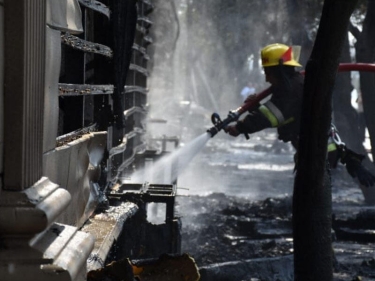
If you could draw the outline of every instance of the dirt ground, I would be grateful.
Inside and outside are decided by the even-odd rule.
[[[248,141],[241,137],[234,139],[222,133],[209,141],[181,175],[178,180],[177,212],[182,221],[182,251],[191,254],[199,267],[211,272],[205,280],[247,281],[264,280],[293,280],[292,271],[293,244],[291,220],[291,211],[293,180],[293,150],[289,145],[275,141],[276,135],[273,131],[265,131],[254,136]],[[375,205],[365,204],[363,194],[359,187],[347,173],[344,167],[340,167],[332,173],[333,227],[334,247],[336,262],[334,266],[334,281],[375,280]],[[238,261],[246,261],[248,269],[253,260],[264,264],[255,271],[246,270],[230,275],[234,277],[220,277],[220,267],[238,267]],[[282,258],[285,265],[282,269],[270,274],[270,264],[275,264],[275,258]]]

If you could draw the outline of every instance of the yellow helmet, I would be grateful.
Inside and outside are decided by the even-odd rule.
[[[293,47],[282,44],[276,43],[267,46],[262,49],[261,52],[262,66],[264,67],[275,66],[280,64],[290,66],[302,67],[301,66],[298,62],[298,58],[296,59],[295,60],[296,54],[294,53]],[[297,45],[295,48],[298,49]]]

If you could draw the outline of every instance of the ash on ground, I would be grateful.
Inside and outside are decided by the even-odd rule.
[[[294,173],[293,150],[289,145],[275,141],[275,135],[268,132],[253,137],[250,141],[221,137],[209,142],[200,154],[196,156],[188,168],[180,177],[177,184],[180,188],[178,193],[176,210],[182,221],[182,251],[190,254],[201,269],[213,269],[217,273],[203,274],[202,280],[237,280],[248,281],[252,280],[275,281],[293,280],[293,267],[292,263],[293,251],[292,226],[292,201]],[[332,172],[333,228],[333,246],[335,254],[334,281],[375,280],[375,205],[365,203],[364,194],[355,182],[346,172],[345,167],[340,167]],[[245,269],[229,277],[219,277],[220,267],[237,266],[239,261],[247,261]],[[275,263],[274,258],[285,257],[290,265],[288,270],[273,269],[276,272],[270,273],[270,263]],[[257,261],[257,271],[249,272],[251,261]]]

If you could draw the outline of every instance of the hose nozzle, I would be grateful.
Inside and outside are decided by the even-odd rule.
[[[222,120],[220,118],[219,114],[215,113],[212,114],[211,119],[211,120],[214,125],[213,127],[206,131],[211,134],[211,137],[215,136],[219,131],[228,126],[231,122],[235,122],[239,119],[240,115],[247,111],[259,103],[259,101],[260,101],[266,97],[271,94],[271,87],[270,87],[265,90],[257,94],[255,98],[250,100],[240,107],[234,110],[230,111],[226,119]],[[245,136],[248,140],[248,136],[246,133]]]
[[[212,137],[213,137],[220,131],[214,126],[207,130],[207,131],[211,136]]]
[[[214,113],[211,116],[211,121],[215,125],[206,131],[211,134],[211,137],[214,137],[223,127],[223,123],[219,115],[220,114]]]
[[[207,130],[207,132],[211,134],[211,137],[215,136],[218,132],[226,127],[232,122],[236,121],[239,117],[237,110],[233,111],[230,111],[227,118],[223,120],[222,121],[218,113],[212,113],[211,120],[214,125],[213,127]]]

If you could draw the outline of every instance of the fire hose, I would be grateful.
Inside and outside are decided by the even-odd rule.
[[[206,131],[213,137],[220,131],[225,128],[231,123],[237,121],[241,115],[250,109],[254,107],[262,100],[271,94],[271,87],[270,87],[255,95],[255,97],[246,102],[241,106],[234,110],[229,111],[227,118],[221,120],[219,113],[213,113],[211,116],[211,120],[214,126]],[[338,68],[338,72],[354,71],[375,72],[375,64],[357,63],[341,63]],[[247,140],[249,138],[248,134],[244,134]],[[305,74],[305,70],[300,73]]]

